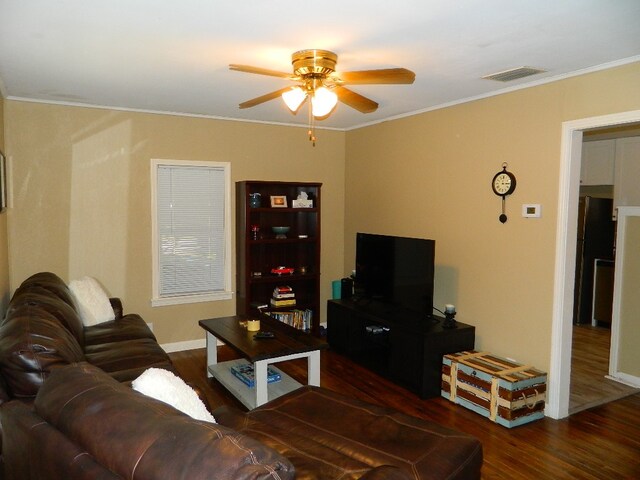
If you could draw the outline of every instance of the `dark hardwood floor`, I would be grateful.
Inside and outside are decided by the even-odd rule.
[[[442,398],[423,400],[410,392],[386,380],[331,351],[324,351],[322,355],[321,382],[324,387],[374,403],[389,406],[409,414],[436,422],[474,435],[482,441],[484,452],[483,479],[640,479],[640,394],[635,394],[607,404],[580,412],[560,421],[547,418],[512,429],[505,428]],[[205,377],[205,349],[170,354],[178,371],[184,379],[201,387],[205,393],[212,409],[219,405],[231,403],[243,408],[220,384]],[[299,381],[306,383],[306,364],[303,359],[277,365]],[[218,348],[219,361],[235,358],[235,353],[225,346]]]
[[[635,393],[640,393],[640,389],[634,388],[608,378],[611,335],[611,328],[598,327],[587,325],[574,325],[572,343],[572,363],[569,413],[573,414],[586,409],[619,399]]]

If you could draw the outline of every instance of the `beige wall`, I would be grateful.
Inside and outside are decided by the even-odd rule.
[[[435,306],[441,309],[446,302],[456,304],[459,320],[476,326],[476,347],[548,369],[550,357],[561,130],[561,122],[594,116],[640,109],[640,62],[610,70],[589,74],[351,131],[347,133],[346,160],[345,272],[354,266],[355,235],[357,231],[431,238],[436,240],[436,271]],[[502,202],[491,190],[491,180],[504,161],[517,178],[517,189],[505,204],[509,218],[505,225],[498,222]],[[542,218],[525,220],[520,214],[524,203],[542,204]]]
[[[11,288],[15,289],[27,276],[42,270],[53,271],[67,281],[87,274],[98,278],[112,295],[122,297],[126,312],[136,312],[152,323],[161,344],[205,338],[197,323],[198,319],[235,314],[235,300],[166,307],[151,308],[151,267],[150,158],[231,161],[232,181],[251,179],[307,181],[323,181],[322,288],[323,303],[330,294],[330,280],[342,276],[344,206],[344,166],[345,132],[319,131],[317,146],[312,147],[303,128],[286,127],[248,123],[11,101],[7,101],[5,107],[6,147],[14,162],[14,206],[9,223]]]
[[[9,296],[9,272],[8,249],[8,242],[7,221],[8,213],[6,209],[4,212],[0,213],[0,318],[3,318],[8,300]],[[5,152],[4,141],[4,108],[5,102],[4,98],[0,95],[0,151]]]
[[[356,231],[436,238],[436,307],[456,303],[459,320],[477,326],[477,347],[545,368],[549,367],[561,125],[563,121],[640,109],[640,64],[637,63],[347,132],[321,131],[317,148],[309,146],[304,129],[226,121],[5,101],[5,150],[14,162],[14,205],[9,220],[11,289],[35,271],[52,270],[67,280],[83,274],[97,276],[113,295],[122,296],[127,312],[137,312],[153,323],[162,344],[203,338],[196,319],[234,313],[234,301],[185,306],[150,308],[151,283],[149,159],[162,158],[231,161],[233,179],[275,179],[323,182],[323,300],[330,296],[330,280],[340,277],[353,269]],[[490,180],[505,161],[518,178],[517,190],[507,201],[508,223],[499,224],[500,199],[491,192]],[[542,219],[524,219],[519,215],[523,203],[542,203]]]

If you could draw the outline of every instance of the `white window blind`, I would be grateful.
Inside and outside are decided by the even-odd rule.
[[[229,226],[225,225],[228,193],[227,188],[227,173],[222,166],[169,165],[159,164],[157,168],[156,191],[156,216],[157,296],[161,298],[221,293],[228,290],[227,279],[227,271],[231,266],[226,265],[227,237],[226,233]]]

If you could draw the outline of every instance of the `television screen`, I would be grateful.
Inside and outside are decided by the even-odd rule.
[[[365,298],[388,303],[396,307],[431,316],[433,312],[435,240],[362,233],[358,233],[356,244],[356,264],[355,291],[359,298]]]

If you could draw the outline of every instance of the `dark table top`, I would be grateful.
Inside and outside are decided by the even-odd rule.
[[[269,331],[274,333],[276,337],[269,339],[254,339],[255,332],[249,331],[239,322],[245,321],[249,317],[236,316],[224,317],[200,320],[199,325],[252,362],[282,356],[327,348],[328,344],[323,340],[303,331],[294,328],[268,317],[260,317],[261,331]]]

